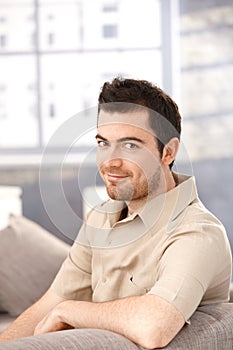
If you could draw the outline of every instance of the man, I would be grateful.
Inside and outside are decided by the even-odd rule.
[[[171,169],[178,150],[181,127],[181,119],[176,103],[160,89],[147,81],[115,78],[112,83],[105,83],[99,96],[97,146],[97,165],[111,199],[93,209],[90,213],[51,287],[39,301],[23,313],[1,336],[1,341],[71,328],[99,328],[109,330],[123,335],[139,345],[150,349],[164,347],[173,339],[200,304],[227,302],[231,275],[231,256],[230,247],[222,224],[203,206],[198,198],[193,177],[173,173]]]

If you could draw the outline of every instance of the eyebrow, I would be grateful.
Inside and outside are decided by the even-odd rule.
[[[99,134],[98,133],[95,137],[96,139],[100,139],[104,141],[106,141],[108,140]]]
[[[128,137],[125,137],[117,139],[117,142],[133,141],[135,141],[139,142],[143,144],[145,144],[145,140],[144,142],[142,139],[132,136]],[[98,139],[100,139],[104,141],[108,141],[107,139],[99,134],[97,134],[95,138]]]

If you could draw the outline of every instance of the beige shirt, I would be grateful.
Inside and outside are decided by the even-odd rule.
[[[98,302],[102,302],[130,296],[143,295],[147,293],[160,296],[175,306],[183,315],[187,321],[199,305],[215,303],[228,301],[232,267],[230,246],[223,225],[201,203],[197,195],[194,178],[183,175],[174,174],[179,185],[172,190],[149,201],[140,212],[119,221],[124,203],[110,200],[98,206],[90,212],[75,241],[68,256],[57,275],[52,285],[52,289],[62,298]]]

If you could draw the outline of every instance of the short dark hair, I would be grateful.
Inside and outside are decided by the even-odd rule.
[[[123,107],[119,111],[124,112],[133,110],[135,105],[139,105],[149,109],[149,120],[150,126],[155,133],[160,154],[162,156],[164,146],[171,138],[176,137],[180,140],[181,128],[181,117],[176,103],[161,89],[152,83],[145,80],[126,79],[118,77],[111,82],[105,82],[100,92],[98,102],[98,114],[102,108],[104,111],[110,111],[119,110],[119,102],[121,102]],[[174,164],[170,164],[170,168]]]

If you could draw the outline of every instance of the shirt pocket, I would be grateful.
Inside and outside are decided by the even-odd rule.
[[[141,276],[132,272],[128,271],[127,274],[128,281],[130,288],[136,292],[137,294],[134,295],[143,295],[149,292],[153,285],[153,282],[151,276]]]

